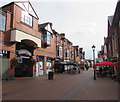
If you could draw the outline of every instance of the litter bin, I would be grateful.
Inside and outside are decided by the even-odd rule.
[[[53,80],[53,72],[48,72],[48,80]]]

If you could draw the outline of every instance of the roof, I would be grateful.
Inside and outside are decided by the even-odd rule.
[[[113,16],[108,16],[108,20],[110,25],[112,25],[113,20]]]
[[[72,47],[78,48],[80,46],[78,45],[74,46]]]
[[[119,18],[120,14],[120,0],[118,0],[117,4],[116,5],[115,11],[113,19],[113,26],[115,27],[117,23],[118,25],[120,18],[120,16]]]
[[[14,2],[9,2],[11,3],[8,3],[4,5],[1,7],[0,8],[2,8],[8,6],[12,4],[14,4]]]
[[[39,19],[39,18],[34,9],[29,1],[15,1],[13,2],[12,2],[1,7],[2,8],[6,7],[12,4],[15,4],[21,8],[26,11],[33,16],[38,19]]]
[[[43,29],[48,31],[52,34],[53,34],[52,25],[52,23],[48,22],[47,23],[39,24],[39,26],[38,26],[40,30]]]
[[[48,23],[44,23],[39,25],[39,29],[44,28],[48,25]]]

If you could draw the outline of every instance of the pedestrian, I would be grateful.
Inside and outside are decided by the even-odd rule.
[[[89,66],[88,68],[88,65],[85,65],[86,70],[88,70]]]
[[[103,70],[101,66],[99,69],[99,74],[102,78],[102,74]]]

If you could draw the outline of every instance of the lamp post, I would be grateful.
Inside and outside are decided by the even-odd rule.
[[[95,46],[93,44],[92,48],[93,52],[93,56],[94,64],[95,66]],[[96,73],[94,68],[94,80],[96,80],[96,78],[95,73]]]

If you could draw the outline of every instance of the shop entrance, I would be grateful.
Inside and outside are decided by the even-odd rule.
[[[33,64],[31,63],[31,59],[24,58],[20,59],[22,60],[22,63],[19,63],[17,67],[16,65],[15,72],[15,77],[32,77],[33,75]]]
[[[28,44],[28,39],[26,44],[24,40],[23,42],[18,42],[16,45],[16,53],[17,57],[21,60],[19,60],[19,64],[15,67],[15,77],[33,77],[33,64],[31,59],[32,59],[34,49],[35,49],[32,45],[31,47],[29,42]]]

